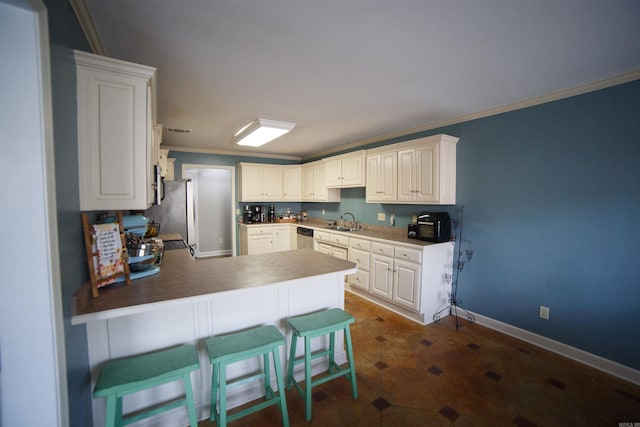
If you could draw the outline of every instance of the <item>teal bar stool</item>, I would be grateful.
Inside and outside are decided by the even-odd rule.
[[[287,390],[294,386],[302,396],[305,401],[305,413],[306,421],[310,421],[312,417],[312,388],[341,376],[345,376],[351,381],[353,399],[358,397],[354,359],[349,325],[355,321],[354,317],[339,308],[333,308],[327,310],[288,319],[288,324],[293,333],[291,342],[290,355],[288,362],[287,383]],[[348,362],[347,368],[342,368],[335,363],[335,331],[344,331]],[[311,367],[311,361],[316,358],[328,356],[328,374],[314,381],[312,380]],[[311,347],[311,339],[322,336],[329,334],[329,349],[316,352],[312,354]],[[303,362],[305,366],[305,385],[304,390],[294,378],[294,366]],[[305,346],[304,355],[296,358],[296,344],[298,338],[304,338]]]
[[[190,373],[200,368],[196,348],[193,344],[180,346],[147,354],[110,361],[102,368],[93,392],[94,398],[107,397],[106,422],[106,427],[120,427],[178,407],[187,405],[190,427],[197,427],[197,422]],[[184,381],[185,396],[179,399],[130,416],[124,416],[122,412],[122,402],[123,396],[178,380]]]
[[[279,404],[284,427],[288,427],[289,423],[283,376],[280,362],[279,347],[286,344],[284,336],[273,325],[267,325],[248,330],[209,338],[205,342],[212,368],[211,403],[211,411],[210,420],[216,422],[218,427],[225,427],[230,422],[275,404]],[[265,400],[232,414],[227,414],[226,401],[226,395],[227,387],[261,379],[264,379],[265,387]],[[251,375],[228,381],[226,377],[226,367],[233,363],[260,356],[263,358],[263,370]],[[278,395],[272,389],[269,363],[270,353],[273,357],[273,361],[278,391]],[[217,402],[219,398],[219,408]]]

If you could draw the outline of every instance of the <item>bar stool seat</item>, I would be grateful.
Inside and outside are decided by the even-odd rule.
[[[289,318],[287,323],[292,331],[292,336],[287,376],[287,390],[294,386],[305,400],[305,417],[308,422],[312,417],[312,388],[341,376],[346,376],[351,382],[353,399],[358,397],[354,359],[349,325],[356,320],[350,314],[339,308],[333,308],[327,310],[306,315]],[[342,368],[335,363],[335,331],[344,331],[348,363],[347,368]],[[316,358],[328,356],[328,374],[314,381],[311,374],[311,361]],[[329,334],[329,349],[312,353],[311,344],[311,339],[322,336]],[[305,385],[304,390],[294,378],[294,366],[301,363],[305,364]],[[304,355],[296,358],[296,344],[298,338],[305,338],[305,348]]]
[[[192,345],[184,345],[147,354],[109,361],[101,370],[93,392],[94,398],[107,397],[106,420],[106,427],[123,426],[174,408],[186,405],[191,427],[197,427],[197,422],[190,373],[200,368],[196,347]],[[178,380],[184,380],[185,396],[179,399],[131,416],[124,416],[122,412],[122,402],[123,396]]]
[[[272,405],[279,404],[284,427],[288,427],[289,423],[283,375],[280,362],[279,347],[286,344],[284,336],[273,325],[266,325],[249,330],[208,338],[205,343],[212,367],[211,406],[210,421],[216,421],[218,427],[225,427],[227,423],[255,412]],[[227,414],[226,401],[226,395],[227,387],[264,378],[265,386],[265,400],[232,414]],[[226,367],[233,363],[259,356],[263,356],[263,370],[252,375],[228,381],[226,377]],[[272,356],[278,391],[278,395],[272,389],[269,363],[270,353]],[[217,402],[219,398],[219,408]]]

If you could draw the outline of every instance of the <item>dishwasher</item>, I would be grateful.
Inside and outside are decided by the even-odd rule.
[[[314,249],[313,229],[302,227],[297,227],[297,249]]]

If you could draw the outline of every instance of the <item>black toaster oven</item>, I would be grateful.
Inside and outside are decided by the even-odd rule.
[[[417,216],[417,223],[409,224],[408,231],[408,237],[431,242],[439,243],[449,241],[451,238],[451,220],[449,214],[445,212],[423,212]]]

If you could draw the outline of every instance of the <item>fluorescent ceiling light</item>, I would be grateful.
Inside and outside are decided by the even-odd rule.
[[[233,142],[239,145],[258,147],[267,143],[287,133],[295,127],[295,123],[284,122],[260,118],[258,118],[241,129],[234,135]]]

